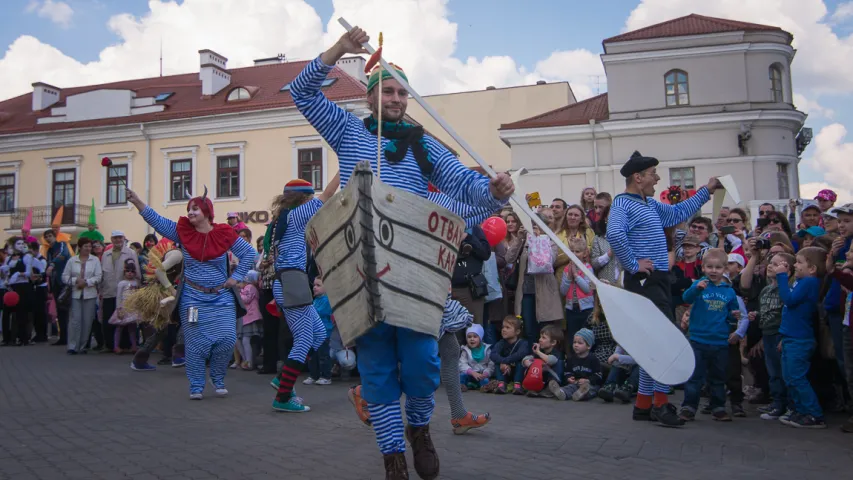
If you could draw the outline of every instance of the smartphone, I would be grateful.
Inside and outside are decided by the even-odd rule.
[[[727,225],[720,228],[720,232],[725,235],[732,234],[736,231],[734,226]]]
[[[757,226],[762,229],[766,228],[769,224],[771,219],[767,218],[759,218],[757,222]]]

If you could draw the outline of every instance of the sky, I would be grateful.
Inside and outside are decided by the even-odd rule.
[[[429,94],[528,84],[538,80],[569,81],[578,100],[606,91],[606,80],[600,60],[601,39],[692,13],[779,26],[792,33],[797,54],[792,65],[795,106],[809,115],[805,125],[815,132],[799,166],[802,197],[813,197],[820,188],[833,188],[839,195],[839,202],[853,202],[853,76],[853,0],[609,0],[602,2],[567,0],[293,0],[2,0],[0,22],[0,100],[30,92],[32,82],[42,81],[61,88],[158,75],[161,43],[164,74],[184,73],[198,70],[198,49],[209,48],[229,58],[228,67],[252,65],[252,60],[284,53],[291,59],[310,59],[334,42],[343,32],[336,19],[341,16],[371,32],[384,31],[386,57],[404,66],[418,93]]]

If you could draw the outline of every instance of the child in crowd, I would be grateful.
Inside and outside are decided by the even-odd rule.
[[[761,418],[767,420],[775,420],[784,415],[789,404],[786,387],[782,377],[781,353],[777,348],[781,341],[779,330],[782,320],[783,305],[779,292],[775,273],[770,273],[767,277],[767,284],[762,290],[759,297],[759,311],[749,312],[749,321],[757,320],[761,329],[765,363],[769,378],[769,387],[772,400],[772,404],[765,408],[760,407]],[[791,254],[780,252],[772,256],[767,267],[770,272],[775,272],[784,264],[789,265],[788,275],[794,274],[791,267],[796,261],[795,257]]]
[[[124,267],[124,279],[117,284],[116,303],[118,306],[109,320],[109,323],[116,326],[114,336],[114,353],[119,354],[123,353],[119,346],[122,331],[126,329],[130,340],[133,354],[137,351],[137,339],[138,335],[136,329],[138,319],[137,315],[127,312],[124,308],[124,302],[131,292],[139,287],[138,279],[136,277],[136,268],[135,263],[131,260],[126,260]]]
[[[602,382],[602,369],[600,363],[596,357],[590,354],[590,350],[594,344],[595,338],[591,330],[584,328],[577,332],[573,338],[573,355],[567,360],[565,369],[566,385],[561,387],[557,381],[553,380],[548,382],[548,390],[559,400],[585,401],[595,397]]]
[[[243,370],[252,370],[256,363],[255,359],[260,349],[260,340],[263,335],[262,323],[262,315],[259,308],[259,292],[256,285],[259,275],[257,271],[251,270],[246,275],[240,291],[241,298],[246,310],[246,315],[237,320],[237,338],[236,347],[242,359],[240,366]]]
[[[490,357],[491,347],[483,342],[484,329],[481,325],[473,324],[466,331],[466,345],[462,346],[459,364],[460,383],[463,391],[470,390],[477,390],[487,385],[495,369],[495,365]]]
[[[522,361],[523,368],[527,371],[536,359],[543,360],[543,378],[545,385],[551,380],[561,382],[563,377],[565,360],[561,349],[564,338],[563,330],[555,325],[548,325],[542,328],[538,342],[532,345],[532,355],[526,355]],[[550,397],[554,395],[543,386],[542,391],[527,391],[528,396],[540,396]]]
[[[306,385],[331,385],[331,377],[330,334],[333,329],[332,314],[332,309],[321,277],[317,276],[314,281],[313,289],[314,297],[313,305],[326,329],[326,339],[321,346],[318,351],[312,352],[308,361],[309,376],[302,383]]]
[[[594,298],[590,280],[571,261],[564,269],[560,286],[560,291],[565,299],[566,336],[572,339],[577,331],[584,327],[594,307]],[[592,267],[589,262],[589,251],[587,242],[585,238],[569,238],[568,245],[571,250],[585,265],[592,272]]]
[[[788,394],[794,403],[794,411],[790,416],[784,415],[778,418],[782,423],[797,428],[826,428],[823,412],[813,389],[808,380],[807,375],[816,346],[816,341],[813,324],[818,307],[821,278],[825,275],[826,265],[826,251],[817,247],[805,247],[797,253],[794,268],[795,282],[792,289],[788,285],[789,264],[781,262],[772,273],[776,274],[779,295],[784,305],[781,325],[779,331],[781,335],[782,369],[784,381],[788,388]]]
[[[696,280],[702,277],[702,263],[698,256],[701,249],[701,243],[698,236],[691,234],[687,234],[682,241],[682,257],[678,259],[671,270],[673,276],[672,293],[674,313],[676,319],[681,319],[685,311],[689,310],[689,305],[685,304],[683,300],[683,294]]]
[[[814,245],[816,239],[825,235],[826,233],[825,229],[819,226],[810,226],[812,227],[805,228],[798,231],[796,235],[798,237],[801,248],[809,247]]]
[[[728,344],[737,344],[745,336],[748,323],[742,323],[736,332],[729,333],[728,318],[740,319],[741,313],[734,289],[724,279],[728,257],[723,249],[712,249],[707,251],[703,258],[703,269],[705,276],[698,280],[684,293],[683,300],[692,305],[688,331],[695,358],[696,366],[693,374],[685,386],[685,396],[679,416],[684,421],[694,420],[699,405],[700,391],[706,380],[710,386],[711,401],[710,405],[714,421],[731,421],[731,417],[725,409],[726,377],[729,351]]]
[[[636,395],[639,381],[639,367],[636,362],[622,347],[617,345],[615,353],[610,356],[607,361],[611,368],[603,387],[598,392],[597,396],[607,403],[611,403],[615,398],[626,404],[631,402],[632,397]]]
[[[743,386],[743,367],[748,364],[745,351],[746,341],[730,343],[728,347],[728,355],[726,387],[729,393],[729,400],[732,417],[746,417],[746,412],[742,405],[745,397]],[[738,253],[729,253],[727,258],[726,271],[723,280],[735,289],[734,281],[739,281],[739,277],[745,266],[744,256]],[[745,338],[749,325],[748,316],[743,298],[739,295],[739,291],[735,290],[735,296],[740,314],[737,318],[728,316],[729,332],[741,331],[738,324],[743,325],[741,340]],[[702,414],[712,414],[712,409],[709,403],[702,410]]]
[[[744,267],[745,263],[743,255],[736,253],[730,253],[727,258],[726,273],[727,278],[731,281],[740,274]]]
[[[523,394],[521,384],[524,374],[524,369],[521,364],[524,357],[531,351],[527,340],[520,338],[522,327],[521,319],[514,316],[507,316],[503,321],[501,331],[502,339],[491,348],[490,358],[496,366],[495,371],[495,379],[481,389],[486,393],[504,394],[518,390]],[[507,383],[512,380],[511,389],[507,388]]]

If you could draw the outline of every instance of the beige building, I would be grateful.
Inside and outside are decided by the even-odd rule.
[[[124,182],[164,216],[175,219],[185,211],[187,195],[198,195],[206,184],[214,203],[217,221],[225,221],[226,212],[236,211],[257,237],[269,219],[269,202],[288,180],[299,177],[313,182],[320,191],[337,171],[337,156],[297,110],[288,91],[289,84],[302,69],[306,62],[287,62],[282,58],[261,59],[252,67],[229,69],[225,57],[209,50],[201,50],[199,72],[65,89],[37,82],[31,93],[0,102],[0,227],[9,235],[17,234],[30,206],[34,211],[33,234],[38,235],[48,227],[59,205],[64,205],[63,231],[74,235],[85,230],[93,198],[102,234],[120,228],[133,240],[139,240],[150,230],[124,198]],[[497,133],[500,125],[575,102],[567,82],[426,97],[430,103],[496,168],[509,169],[510,150]],[[342,58],[323,86],[324,93],[344,109],[366,117],[364,58]],[[456,152],[464,152],[411,100],[408,114]],[[111,158],[115,167],[109,170],[100,166],[102,157]],[[474,162],[463,156],[466,165]]]
[[[512,169],[526,168],[529,174],[521,179],[525,191],[540,191],[544,201],[558,196],[576,203],[584,186],[595,186],[599,191],[620,192],[625,188],[619,169],[635,150],[660,159],[658,192],[673,184],[692,189],[705,184],[710,176],[731,174],[736,180],[743,201],[752,207],[755,200],[785,199],[798,195],[798,159],[811,137],[810,129],[802,128],[807,115],[797,110],[792,101],[791,67],[795,52],[791,45],[792,35],[776,27],[691,15],[605,39],[601,59],[607,75],[608,93],[500,127],[501,137],[511,148]]]

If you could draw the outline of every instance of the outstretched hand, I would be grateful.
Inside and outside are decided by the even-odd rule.
[[[507,199],[514,193],[515,187],[509,174],[503,173],[498,173],[496,177],[491,179],[489,185],[490,192],[495,199],[503,201]]]

